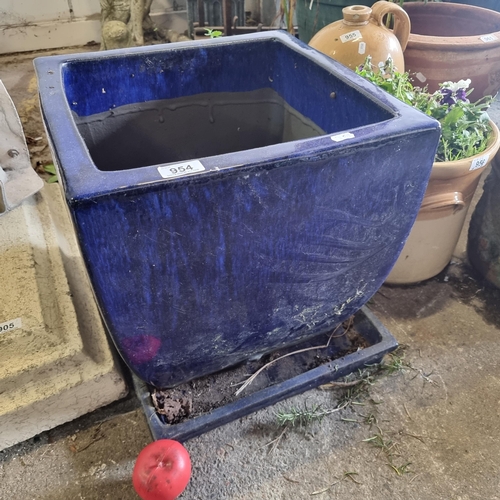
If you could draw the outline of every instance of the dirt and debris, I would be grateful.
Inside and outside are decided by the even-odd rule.
[[[154,390],[151,396],[157,413],[163,416],[166,423],[171,424],[176,424],[189,417],[192,410],[192,397],[183,395],[183,392],[176,390],[166,391],[158,390]]]
[[[161,421],[166,424],[176,424],[211,412],[236,400],[277,384],[361,349],[368,347],[369,343],[356,329],[351,322],[347,321],[342,329],[319,336],[298,345],[278,350],[264,356],[257,360],[250,360],[234,367],[181,384],[174,389],[157,389],[150,386],[150,391],[153,405]],[[249,378],[261,369],[258,377],[239,395],[237,391]]]

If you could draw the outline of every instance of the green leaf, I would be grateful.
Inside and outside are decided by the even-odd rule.
[[[221,31],[208,28],[206,28],[206,31],[205,36],[209,36],[211,38],[216,38],[222,36],[223,33]]]
[[[465,115],[464,111],[460,107],[455,106],[451,110],[444,118],[441,124],[447,127],[448,127],[458,123],[460,119]]]
[[[45,172],[54,175],[56,175],[56,170],[54,164],[48,164],[43,167]]]

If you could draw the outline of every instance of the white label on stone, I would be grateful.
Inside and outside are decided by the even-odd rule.
[[[336,142],[340,142],[346,140],[346,139],[350,139],[355,137],[353,133],[348,132],[346,133],[339,134],[332,136],[331,135],[331,139]]]
[[[495,41],[498,39],[494,34],[489,34],[487,35],[481,36],[480,39],[482,41],[485,43],[487,43]]]
[[[488,153],[477,158],[472,161],[471,166],[469,170],[472,171],[483,167],[487,165],[489,158],[490,154]]]
[[[5,333],[18,328],[22,328],[22,322],[21,318],[18,318],[11,320],[1,323],[0,324],[0,334]]]
[[[197,172],[206,171],[205,167],[197,160],[181,163],[163,166],[158,167],[158,171],[162,178],[166,179],[189,175]]]
[[[357,40],[357,39],[362,38],[362,36],[359,30],[357,30],[344,34],[340,36],[342,43],[344,43]]]
[[[365,54],[366,48],[366,43],[364,42],[360,42],[358,48],[358,53],[362,55],[363,54]]]
[[[428,79],[420,72],[419,72],[415,74],[416,78],[421,82],[423,83]]]

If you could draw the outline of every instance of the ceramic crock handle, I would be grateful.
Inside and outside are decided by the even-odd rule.
[[[385,28],[384,21],[384,17],[388,14],[393,14],[395,19],[393,32],[399,41],[402,49],[404,51],[407,45],[410,33],[411,23],[408,15],[399,5],[385,1],[378,1],[372,5],[372,18],[377,22],[379,26]]]
[[[421,210],[431,211],[452,206],[457,210],[464,208],[465,204],[463,197],[461,192],[450,192],[429,196],[425,196],[421,206]]]

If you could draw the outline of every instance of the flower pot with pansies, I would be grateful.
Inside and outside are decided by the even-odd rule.
[[[391,59],[375,69],[368,58],[364,65],[358,69],[358,73],[408,104],[437,119],[441,124],[441,136],[429,183],[415,223],[399,257],[386,282],[393,284],[407,284],[429,279],[442,271],[450,261],[460,235],[467,212],[481,175],[494,157],[500,146],[500,138],[498,128],[485,112],[493,99],[487,96],[475,102],[470,102],[470,79],[455,82],[444,82],[436,92],[430,92],[425,88],[413,86],[409,72],[399,73],[395,71]]]

